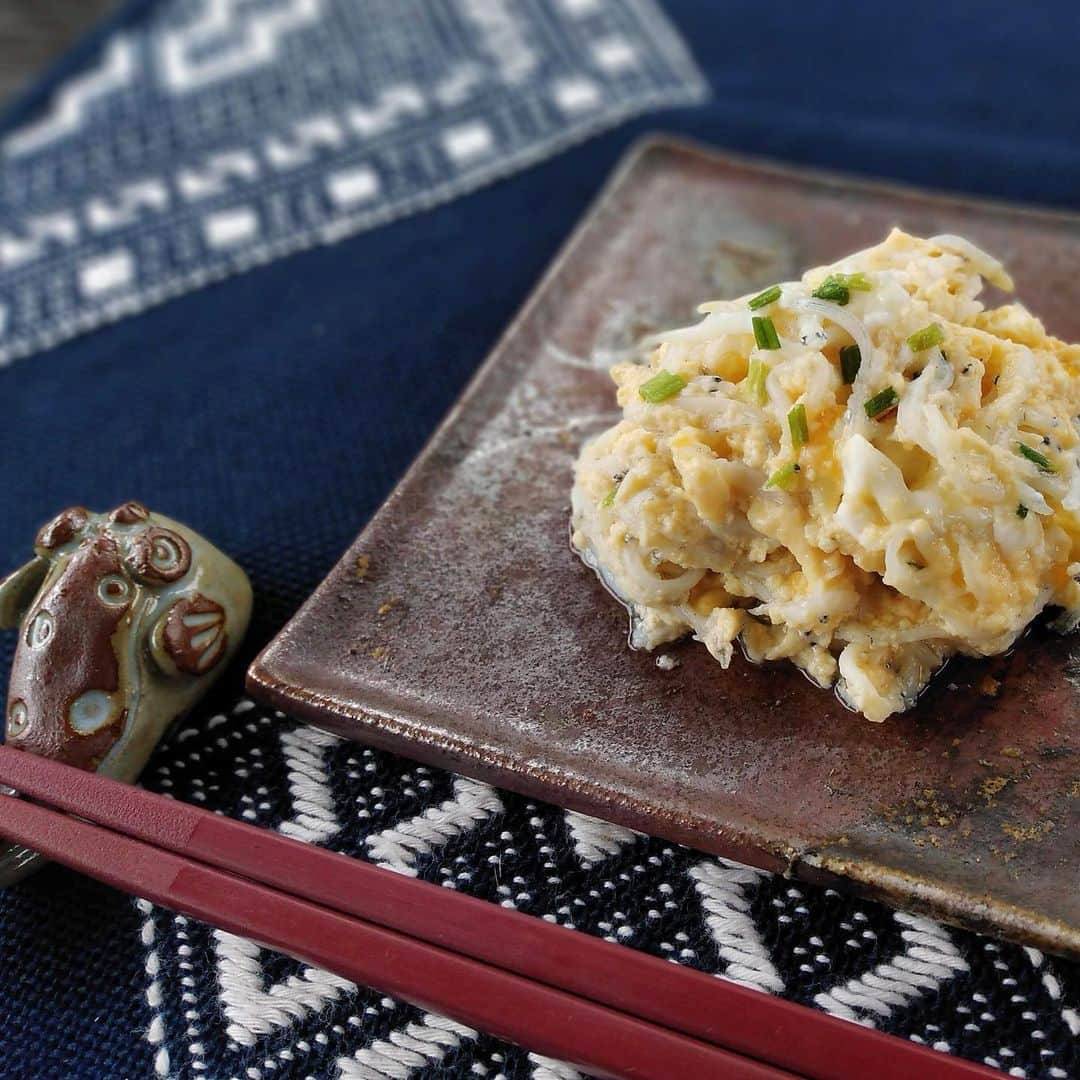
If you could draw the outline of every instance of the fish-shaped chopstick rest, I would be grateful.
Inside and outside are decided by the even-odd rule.
[[[189,710],[226,666],[247,629],[252,605],[252,590],[243,569],[205,539],[183,525],[129,501],[106,515],[69,507],[37,533],[32,560],[0,582],[0,627],[19,627],[5,711],[5,739],[10,746],[128,782],[135,780],[172,720]],[[40,858],[25,848],[0,845],[0,888],[24,877]]]

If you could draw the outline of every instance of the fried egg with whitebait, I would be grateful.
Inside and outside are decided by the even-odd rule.
[[[1008,292],[1013,283],[999,262],[959,236],[920,239],[895,229],[883,243],[746,298],[702,304],[700,323],[656,336],[649,364],[622,363],[611,369],[624,418],[584,447],[576,464],[572,500],[572,539],[576,550],[632,612],[632,646],[649,649],[691,633],[726,668],[737,642],[753,661],[787,659],[872,722],[909,708],[935,671],[954,653],[986,657],[1006,651],[1045,606],[1060,606],[1059,628],[1071,631],[1080,621],[1080,348],[1049,336],[1038,319],[1017,303],[988,308],[978,300],[985,280]]]

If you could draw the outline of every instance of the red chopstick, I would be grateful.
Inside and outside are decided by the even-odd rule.
[[[7,798],[0,829],[5,835],[77,870],[232,932],[247,935],[270,947],[509,1040],[572,1063],[602,1077],[667,1080],[672,1077],[732,1077],[741,1080],[790,1080],[791,1074],[463,956],[365,922],[23,800]]]
[[[953,1078],[998,1076],[993,1071],[653,957],[303,843],[181,803],[0,746],[0,781],[33,798],[154,845],[187,857],[209,865],[187,870],[182,882],[215,866],[408,937],[454,952],[581,999],[764,1062],[821,1080],[873,1074],[879,1080],[931,1075]],[[378,970],[343,971],[340,955],[314,955],[306,943],[310,934],[272,940],[237,914],[248,909],[221,904],[219,886],[204,896],[189,891],[156,897],[134,881],[126,861],[112,865],[90,846],[46,848],[37,834],[12,837],[86,873],[219,925],[229,916],[232,929],[297,954],[340,973],[416,1001],[431,987],[390,985]],[[534,1037],[510,1035],[498,1024],[505,1008],[477,1025],[545,1052]],[[458,1003],[462,984],[454,983],[454,996],[429,1006],[463,1019]],[[13,835],[15,822],[0,802],[0,833]],[[571,1057],[565,1049],[550,1056]]]

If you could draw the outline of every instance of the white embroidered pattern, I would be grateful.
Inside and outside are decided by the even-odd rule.
[[[320,113],[303,119],[292,126],[284,135],[271,137],[264,143],[264,152],[271,166],[279,171],[295,169],[312,162],[321,151],[333,151],[344,146],[349,138],[343,126],[336,117],[327,113]]]
[[[339,171],[329,174],[326,181],[328,193],[335,204],[341,207],[349,207],[366,202],[378,195],[380,183],[377,173],[370,166],[362,165],[357,167]]]
[[[254,181],[259,175],[261,168],[258,156],[247,149],[236,149],[212,154],[199,164],[194,164],[181,168],[176,175],[176,186],[184,199],[192,202],[217,196],[228,190],[231,184]]]
[[[313,843],[323,843],[340,831],[341,825],[337,817],[324,762],[326,753],[341,742],[337,737],[307,726],[301,726],[282,734],[281,740],[288,772],[288,783],[293,805],[294,817],[281,825],[280,831],[291,838]]]
[[[415,817],[367,838],[366,842],[370,857],[382,866],[408,876],[417,876],[416,861],[420,856],[425,855],[502,811],[503,807],[498,794],[490,785],[465,777],[457,777],[454,782],[454,796],[437,807],[431,807]]]
[[[565,817],[574,846],[575,852],[584,866],[588,867],[616,854],[626,845],[634,842],[641,834],[622,826],[572,811],[566,811]]]
[[[59,92],[51,110],[42,118],[19,129],[3,140],[3,150],[10,155],[20,155],[35,151],[78,130],[91,103],[128,84],[136,71],[134,43],[125,35],[114,39],[106,49],[99,66],[71,80]]]
[[[814,1000],[817,1006],[832,1015],[868,1026],[875,1026],[878,1019],[888,1017],[895,1008],[904,1007],[924,994],[935,991],[960,973],[968,970],[968,963],[961,955],[946,928],[928,919],[898,911],[894,918],[904,929],[900,934],[906,945],[904,952],[876,966],[873,970],[817,995]]]
[[[39,258],[52,248],[74,244],[78,240],[80,233],[79,221],[75,214],[64,210],[32,216],[21,222],[19,232],[9,231],[0,232],[0,269],[10,269]]]
[[[0,193],[0,268],[13,270],[0,289],[0,365],[254,267],[439,204],[526,167],[638,112],[701,100],[707,88],[677,34],[653,0],[607,0],[600,10],[554,8],[545,0],[427,0],[431,19],[386,19],[375,34],[363,6],[351,0],[158,0],[152,17],[137,18],[104,45],[100,59],[59,86],[44,114],[13,131],[3,142],[7,167]],[[102,254],[101,236],[123,229],[124,263],[99,287],[79,269]],[[200,213],[199,201],[229,195],[236,200]],[[428,56],[427,70],[418,70],[416,55]]]
[[[282,40],[289,32],[313,22],[319,17],[320,0],[283,0],[270,9],[253,11],[240,0],[204,0],[202,13],[189,26],[164,34],[159,42],[160,72],[163,85],[172,93],[182,94],[203,88],[212,83],[232,78],[244,72],[273,61]]]
[[[443,145],[448,155],[456,165],[469,164],[474,158],[486,156],[495,149],[495,136],[488,125],[478,121],[467,124],[450,128],[445,131],[442,138]]]
[[[349,104],[343,110],[344,119],[350,130],[361,139],[371,139],[396,127],[406,120],[423,116],[428,112],[429,103],[422,90],[417,86],[405,83],[394,85],[383,90],[371,105]]]
[[[341,1080],[405,1080],[417,1070],[441,1062],[449,1052],[457,1048],[463,1041],[475,1039],[477,1032],[438,1014],[427,1013],[419,1022],[411,1022],[403,1028],[391,1032],[387,1038],[360,1049],[352,1056],[339,1059],[337,1063]]]
[[[131,254],[127,249],[119,248],[85,261],[79,268],[79,280],[81,292],[88,297],[95,297],[125,287],[135,278],[135,264]]]
[[[137,910],[144,916],[140,930],[140,938],[145,950],[144,969],[149,979],[145,997],[153,1015],[146,1033],[147,1040],[151,1046],[156,1048],[153,1063],[156,1076],[169,1077],[171,1065],[168,1050],[162,1045],[165,1038],[165,1030],[160,1011],[162,1003],[162,991],[159,979],[160,971],[160,958],[155,946],[155,928],[153,918],[153,904],[141,898],[136,900]]]
[[[203,226],[207,242],[211,248],[220,249],[232,248],[245,243],[255,237],[259,231],[258,215],[252,208],[241,206],[207,215],[203,220]]]
[[[569,1064],[536,1054],[530,1053],[527,1058],[532,1066],[532,1080],[583,1080],[583,1076],[579,1071]]]
[[[92,197],[85,205],[85,214],[90,231],[102,233],[128,226],[136,222],[144,212],[151,213],[159,212],[168,207],[170,197],[167,185],[158,179],[150,178],[125,184],[115,191]]]
[[[707,925],[721,957],[728,964],[721,977],[748,987],[770,993],[783,993],[784,984],[773,962],[750,911],[751,898],[749,891],[758,884],[764,875],[761,871],[720,858],[698,863],[690,872],[702,901]]]
[[[297,1020],[320,1010],[343,995],[355,992],[356,988],[352,982],[319,968],[305,967],[300,975],[291,975],[284,982],[265,987],[260,945],[249,940],[221,930],[214,930],[220,998],[228,1022],[227,1034],[237,1045],[249,1047],[276,1030],[289,1027]]]
[[[1025,951],[1032,963],[1033,967],[1041,972],[1040,981],[1050,997],[1055,1002],[1060,1002],[1062,1007],[1061,1015],[1072,1036],[1080,1036],[1080,1010],[1066,1006],[1063,1000],[1060,983],[1056,976],[1045,966],[1043,954],[1035,948],[1025,947]]]

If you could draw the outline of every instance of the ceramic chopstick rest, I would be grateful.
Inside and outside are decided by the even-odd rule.
[[[76,507],[65,510],[37,533],[34,558],[0,582],[0,627],[19,626],[5,713],[6,744],[124,781],[134,781],[172,720],[190,709],[226,666],[247,629],[252,605],[252,589],[241,567],[188,527],[129,502],[104,515]],[[40,858],[23,847],[0,846],[0,888],[24,877]]]

